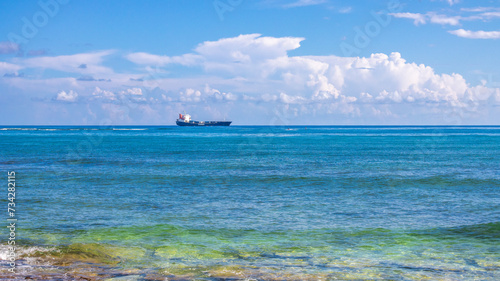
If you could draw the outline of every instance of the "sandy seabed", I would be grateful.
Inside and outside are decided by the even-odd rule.
[[[353,264],[344,263],[325,265],[324,271],[316,273],[311,273],[306,264],[299,261],[294,265],[288,265],[283,267],[271,266],[247,266],[234,264],[226,265],[196,266],[179,263],[172,263],[159,268],[124,268],[116,264],[102,264],[89,262],[90,258],[86,261],[80,260],[66,260],[54,258],[36,258],[19,259],[16,263],[16,270],[14,274],[8,271],[8,264],[2,260],[2,269],[0,273],[0,280],[105,280],[110,281],[129,280],[133,281],[160,280],[198,280],[217,281],[256,280],[291,280],[295,281],[322,280],[498,280],[498,267],[493,267],[484,271],[463,270],[436,268],[409,268],[404,266],[392,265],[382,266],[378,264],[373,264],[360,262]]]

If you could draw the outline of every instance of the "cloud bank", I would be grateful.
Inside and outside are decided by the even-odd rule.
[[[45,92],[52,96],[47,102],[59,102],[59,106],[66,104],[80,105],[80,115],[86,116],[85,122],[98,122],[102,117],[121,122],[156,124],[170,124],[178,112],[192,111],[206,118],[230,117],[237,120],[234,124],[260,124],[271,125],[272,116],[280,116],[281,124],[460,124],[488,120],[497,115],[500,102],[500,90],[485,83],[481,85],[471,85],[458,73],[438,73],[430,66],[406,61],[399,52],[373,54],[367,57],[313,56],[290,56],[288,52],[298,49],[305,38],[297,37],[271,37],[258,34],[245,34],[239,36],[200,43],[192,52],[177,56],[160,55],[141,52],[123,54],[122,58],[135,66],[126,73],[119,73],[105,64],[107,57],[117,52],[112,50],[55,57],[15,58],[10,62],[0,62],[0,73],[17,72],[21,70],[52,69],[66,73],[65,77],[54,78],[32,77],[4,78],[0,83],[32,93]],[[177,75],[177,71],[185,71],[189,74]]]

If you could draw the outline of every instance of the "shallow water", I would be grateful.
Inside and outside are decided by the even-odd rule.
[[[222,128],[136,127],[0,127],[0,166],[3,171],[16,170],[19,261],[18,275],[40,277],[49,274],[69,273],[100,279],[132,275],[138,280],[159,280],[167,276],[171,280],[209,280],[219,278],[274,280],[390,279],[403,280],[499,280],[500,273],[500,127],[290,127],[235,127]]]

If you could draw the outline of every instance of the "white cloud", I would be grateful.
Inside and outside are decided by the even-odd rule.
[[[404,108],[431,107],[436,111],[443,108],[467,108],[478,113],[484,104],[495,104],[500,90],[482,85],[473,87],[460,75],[455,73],[447,74],[436,73],[432,67],[407,61],[397,52],[389,54],[373,54],[367,57],[311,56],[290,56],[287,51],[297,49],[304,38],[296,37],[263,37],[257,33],[200,43],[192,52],[178,57],[197,56],[190,67],[197,68],[195,73],[180,78],[164,76],[139,84],[135,81],[129,81],[130,77],[147,77],[147,74],[129,74],[120,76],[120,80],[105,84],[94,82],[81,82],[74,78],[40,79],[4,79],[0,82],[31,91],[45,87],[74,90],[69,92],[61,91],[55,100],[80,103],[111,104],[101,107],[108,112],[127,104],[132,109],[144,107],[150,117],[154,115],[155,106],[174,106],[200,109],[211,108],[232,110],[238,114],[245,109],[248,114],[261,113],[277,108],[283,108],[293,116],[334,115],[387,117],[405,113]],[[125,57],[139,64],[152,63],[157,55],[135,52],[141,55]],[[87,60],[87,66],[101,65],[97,58],[94,62]],[[15,65],[0,62],[0,70],[6,64],[12,69]],[[167,58],[164,65],[177,63]]]
[[[4,81],[0,81],[5,85],[9,86],[24,92],[31,93],[36,93],[41,94],[41,93],[53,95],[53,93],[58,91],[58,89],[72,89],[77,90],[81,89],[78,84],[75,78],[60,78],[38,79],[33,79],[25,77],[24,78],[14,79],[1,79]]]
[[[136,103],[142,103],[153,102],[151,103],[157,102],[157,99],[150,97],[149,98],[144,95],[141,88],[129,88],[116,92],[111,91],[102,89],[96,86],[88,100],[90,101],[94,100],[98,100],[105,103],[113,103],[131,107],[137,107]]]
[[[72,90],[71,90],[67,92],[65,91],[60,91],[57,95],[56,100],[58,101],[71,102],[75,102],[78,97],[78,94]]]
[[[449,2],[447,3],[451,6],[460,2],[460,0],[443,0],[447,2]]]
[[[428,22],[443,25],[453,25],[451,26],[459,25],[462,18],[458,16],[448,16],[440,14],[433,12],[429,12],[425,14],[404,12],[405,13],[391,13],[389,14],[397,18],[405,18],[413,20],[414,25],[426,24]]]
[[[460,9],[460,11],[465,13],[469,13],[470,15],[465,16],[461,19],[471,21],[476,20],[480,20],[484,22],[485,22],[489,21],[493,19],[500,18],[500,8],[496,7],[476,7],[474,8],[464,8]]]
[[[463,77],[457,74],[448,75],[448,74],[437,75],[432,68],[424,65],[418,65],[414,63],[408,63],[403,59],[399,53],[393,53],[389,56],[382,54],[374,54],[367,58],[351,58],[350,64],[342,65],[335,75],[342,75],[343,79],[338,81],[345,81],[340,85],[335,85],[340,89],[340,95],[348,97],[355,97],[362,101],[366,101],[373,96],[377,101],[387,101],[399,103],[407,101],[434,102],[443,102],[452,105],[458,104],[469,87]],[[335,59],[331,57],[324,57],[320,59],[325,61]],[[331,78],[334,74],[331,72],[327,72],[325,76]]]
[[[415,25],[424,24],[426,23],[426,16],[422,14],[418,13],[413,13],[405,12],[403,13],[390,13],[389,15],[393,16],[397,18],[405,18],[414,20],[414,23]]]
[[[126,58],[130,61],[137,64],[152,65],[164,65],[168,64],[172,62],[172,59],[168,56],[162,56],[150,54],[142,52],[138,52],[136,53],[132,53],[127,55]]]
[[[94,91],[92,93],[93,98],[107,100],[113,101],[117,100],[116,96],[113,92],[105,90],[103,90],[98,87],[96,87]]]
[[[391,13],[389,14],[397,18],[403,18],[412,19],[415,25],[430,23],[455,26],[460,25],[462,21],[477,21],[475,20],[488,21],[492,19],[500,18],[500,8],[494,7],[477,7],[475,8],[463,8],[459,10],[461,11],[460,15],[448,15],[440,14],[431,11],[424,14],[420,13],[411,13],[407,12],[397,13]]]
[[[162,94],[162,99],[166,101],[170,101],[175,100],[188,103],[193,102],[197,103],[200,102],[210,103],[216,102],[214,103],[225,102],[233,102],[238,100],[238,96],[230,92],[223,92],[217,89],[213,88],[206,84],[204,87],[203,91],[198,90],[193,88],[187,88],[184,90],[179,92],[179,94],[177,98],[168,97]]]
[[[491,7],[477,7],[473,8],[462,8],[459,10],[466,12],[481,12],[488,11],[492,9]]]
[[[187,65],[187,66],[196,64],[200,57],[196,55],[192,54],[186,54],[182,56],[172,56],[174,57],[167,56],[163,56],[150,54],[142,52],[135,53],[127,54],[126,58],[130,61],[134,63],[144,65],[163,66],[169,64],[176,64]]]
[[[219,91],[219,90],[211,88],[207,83],[205,86],[204,93],[210,97],[212,99],[216,101],[235,101],[237,100],[237,96],[236,95],[229,92],[228,93]]]
[[[6,41],[2,41],[4,42],[0,42],[0,54],[14,54],[20,50],[20,49],[19,45],[12,42]]]
[[[86,75],[91,75],[112,74],[113,70],[107,67],[101,65],[105,57],[110,55],[115,52],[111,50],[89,53],[84,53],[72,55],[54,56],[53,57],[47,56],[24,59],[16,59],[13,61],[26,68],[52,69],[71,73],[78,73]]]
[[[298,96],[291,96],[286,94],[282,92],[279,96],[279,100],[283,103],[288,104],[298,104],[307,102],[307,101],[304,97]],[[266,96],[265,98],[267,98]]]
[[[500,31],[473,31],[461,29],[457,29],[459,30],[453,30],[448,32],[450,33],[457,36],[470,39],[499,39],[500,37]]]
[[[1,75],[12,73],[16,73],[17,75],[17,71],[18,71],[23,68],[22,67],[18,65],[5,62],[0,61],[0,75]]]
[[[428,17],[431,23],[439,24],[444,25],[453,25],[451,26],[459,25],[461,17],[457,16],[448,16],[431,12],[429,13],[427,13],[427,18]]]
[[[149,100],[144,96],[141,88],[128,88],[128,89],[120,91],[118,95],[121,101],[125,103],[145,103]]]
[[[137,64],[148,65],[155,65],[160,66],[170,64],[179,64],[191,66],[198,65],[202,66],[206,70],[213,71],[217,70],[227,73],[244,73],[249,70],[248,67],[260,63],[265,63],[267,60],[286,56],[288,51],[300,47],[300,42],[305,38],[291,37],[283,37],[279,38],[271,37],[263,37],[259,34],[248,34],[235,37],[222,39],[215,41],[207,41],[200,44],[194,49],[195,53],[187,54],[176,57],[161,56],[145,53],[133,53],[126,56],[128,60]]]
[[[201,93],[199,90],[195,90],[191,88],[189,88],[184,91],[182,91],[179,93],[180,101],[187,102],[200,102],[201,100]]]
[[[492,11],[488,12],[485,12],[481,14],[481,16],[487,19],[498,18],[500,18],[500,11]]]
[[[259,34],[249,34],[245,35],[241,35],[237,37],[221,39],[217,41],[208,41],[201,44],[194,50],[204,58],[204,68],[214,70],[221,70],[231,72],[239,72],[244,69],[249,65],[254,65],[272,59],[279,57],[286,57],[287,51],[299,48],[301,42],[305,38],[291,37],[283,37],[279,38],[273,37],[263,37]]]
[[[204,86],[184,86],[177,96],[168,97],[174,100],[178,99],[183,102],[251,101],[258,102],[292,104],[313,107],[323,104],[350,104],[351,108],[349,112],[356,112],[355,105],[370,102],[375,104],[386,103],[416,103],[420,104],[431,103],[438,103],[453,107],[463,105],[465,101],[478,93],[458,74],[437,74],[431,67],[407,62],[396,52],[389,54],[374,54],[369,57],[307,56],[289,56],[287,52],[299,47],[303,38],[286,37],[280,38],[262,37],[257,33],[202,43],[195,50],[198,60],[199,66],[204,66],[206,75],[215,74],[217,79],[211,78],[206,80],[220,88],[229,89],[224,91],[213,89],[200,80],[183,85],[205,84],[205,91],[200,91]],[[163,80],[156,81],[166,92],[174,80]],[[221,71],[227,77],[220,79]]]
[[[142,90],[143,89],[137,88],[133,88],[129,89],[125,90],[127,91],[122,91],[122,94],[126,94],[130,95],[141,96],[143,95]]]

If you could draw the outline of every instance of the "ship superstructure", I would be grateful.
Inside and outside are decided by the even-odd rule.
[[[178,126],[228,126],[233,122],[231,121],[199,121],[191,120],[191,116],[188,114],[179,114],[179,118],[175,121]]]

